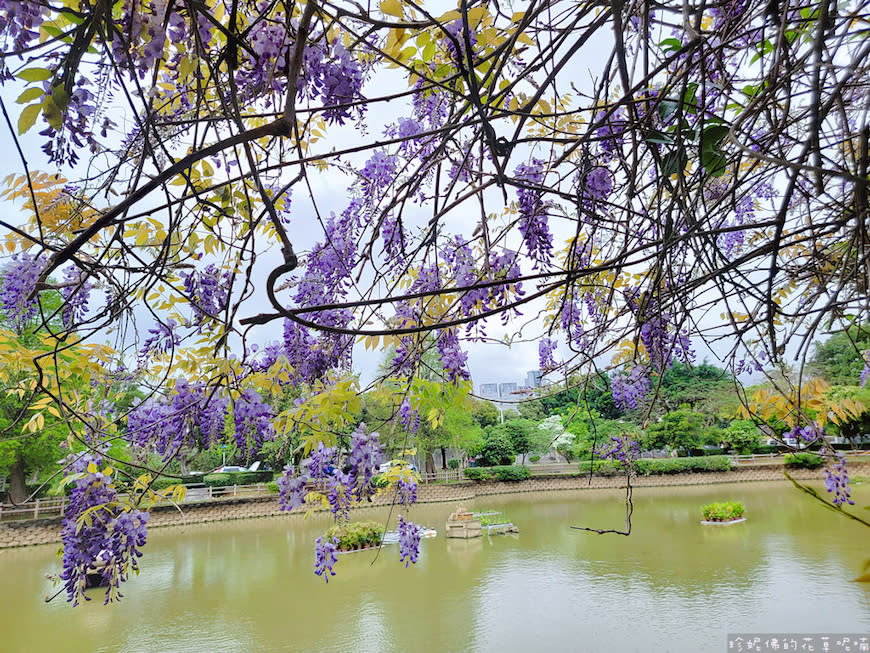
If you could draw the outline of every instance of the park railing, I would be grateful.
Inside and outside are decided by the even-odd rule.
[[[34,501],[20,504],[0,504],[0,520],[4,521],[11,520],[26,520],[62,516],[69,501],[66,496],[58,497],[41,498]]]
[[[775,453],[758,454],[740,455],[733,455],[730,457],[733,463],[739,466],[743,465],[776,462],[781,462],[784,460],[785,452],[779,452]],[[861,461],[866,461],[870,455],[870,451],[866,450],[840,450],[849,460],[854,459]],[[807,452],[811,454],[817,452]]]
[[[0,521],[7,521],[28,520],[63,516],[66,508],[69,504],[69,498],[65,496],[57,497],[41,498],[34,501],[17,504],[0,504]],[[226,487],[187,486],[184,503],[192,503],[237,497],[242,498],[249,498],[267,496],[275,496],[266,484],[262,484],[224,486]],[[162,501],[158,504],[170,505],[171,501]]]
[[[446,470],[437,470],[434,472],[421,472],[419,474],[423,483],[446,483],[457,482],[465,480],[462,474],[462,469],[448,469]]]

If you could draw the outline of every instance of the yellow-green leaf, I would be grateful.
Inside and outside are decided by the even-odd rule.
[[[51,96],[46,96],[43,101],[42,106],[43,115],[50,126],[57,130],[62,129],[63,115],[60,109]]]
[[[41,98],[44,94],[43,89],[38,87],[32,87],[27,89],[20,95],[16,101],[19,104],[25,104],[33,100]]]
[[[32,128],[41,112],[42,106],[40,103],[35,103],[27,106],[22,111],[19,117],[18,124],[18,131],[19,135],[25,133]]]
[[[53,78],[54,72],[50,70],[42,68],[30,68],[20,71],[17,75],[19,78],[29,82],[45,81]]]
[[[380,4],[381,11],[385,14],[394,16],[400,18],[404,16],[403,6],[400,0],[383,0]]]

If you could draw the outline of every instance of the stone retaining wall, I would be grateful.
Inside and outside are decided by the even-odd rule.
[[[479,496],[564,490],[611,489],[626,486],[624,477],[564,477],[534,478],[519,482],[465,482],[446,485],[421,485],[418,489],[418,503],[426,503],[457,501],[467,501]],[[276,496],[225,499],[206,502],[185,504],[183,514],[174,506],[159,506],[152,509],[148,527],[175,526],[179,525],[287,514],[279,510]],[[695,473],[636,477],[632,483],[636,487],[680,486],[763,481],[783,480],[782,466],[774,464],[741,468],[728,472]],[[0,548],[56,543],[60,542],[61,518],[44,519],[0,523]],[[820,479],[825,476],[823,470],[793,470],[792,477],[801,480]],[[852,463],[849,470],[854,475],[870,475],[870,463]],[[373,505],[388,504],[393,497],[385,495],[374,497]]]

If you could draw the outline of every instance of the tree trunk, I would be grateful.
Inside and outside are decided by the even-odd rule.
[[[442,468],[443,470],[447,470],[446,448],[442,446],[440,448],[442,460]]]
[[[431,451],[427,451],[425,458],[425,465],[427,474],[433,474],[436,472],[436,468],[433,455]]]
[[[16,504],[24,502],[27,498],[28,493],[27,490],[24,465],[19,458],[10,468],[9,477],[9,497],[11,502]]]

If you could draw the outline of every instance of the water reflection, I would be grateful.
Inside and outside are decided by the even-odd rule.
[[[619,492],[595,491],[489,497],[466,503],[468,508],[503,510],[520,528],[520,535],[462,540],[424,539],[419,564],[408,569],[397,563],[398,547],[384,547],[377,562],[370,552],[342,555],[329,585],[311,573],[313,540],[329,526],[328,516],[274,518],[153,530],[142,564],[143,574],[129,582],[123,603],[104,609],[101,598],[73,610],[60,600],[47,605],[41,599],[50,588],[40,575],[55,569],[52,546],[0,552],[4,590],[0,595],[2,651],[405,651],[654,650],[654,645],[670,651],[722,650],[727,631],[870,631],[870,587],[851,582],[861,561],[870,554],[866,529],[825,511],[785,484],[746,484],[728,486],[638,489],[632,537],[602,536],[570,530],[569,525],[620,527],[624,515]],[[729,527],[700,527],[699,505],[719,499],[743,500],[749,521]],[[443,533],[445,520],[456,504],[417,506],[413,519]],[[366,509],[361,519],[383,519],[383,509]],[[856,489],[863,501],[870,501],[870,486]]]

